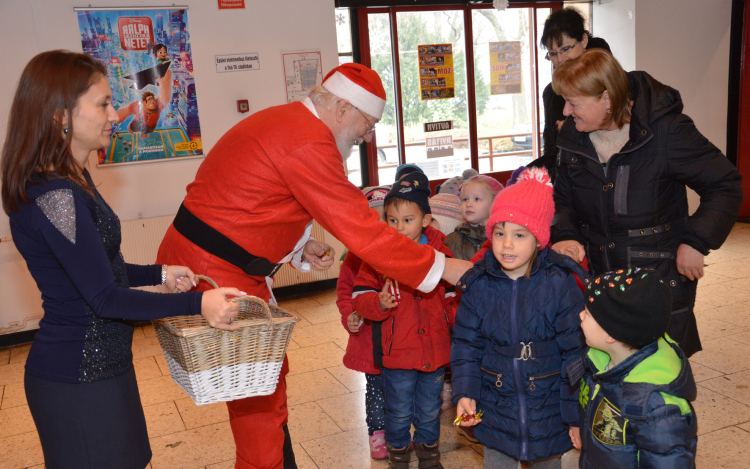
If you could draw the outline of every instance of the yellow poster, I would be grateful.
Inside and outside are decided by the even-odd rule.
[[[421,100],[447,99],[454,98],[455,94],[454,74],[452,44],[435,44],[431,45],[418,45],[419,68]]]
[[[513,94],[522,92],[521,79],[521,41],[508,41],[506,42],[493,42],[489,43],[489,50],[491,81],[490,80],[491,95]]]

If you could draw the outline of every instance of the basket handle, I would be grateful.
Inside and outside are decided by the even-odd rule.
[[[273,317],[267,303],[262,299],[256,296],[246,295],[247,296],[236,297],[228,301],[237,302],[242,300],[249,301],[259,304],[263,309],[268,319],[268,329],[274,329],[275,325]],[[200,275],[196,275],[197,279],[206,281],[210,284],[215,288],[219,288],[215,281],[210,278],[206,276]]]

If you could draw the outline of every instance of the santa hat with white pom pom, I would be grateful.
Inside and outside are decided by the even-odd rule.
[[[504,222],[509,222],[526,227],[536,238],[543,248],[548,244],[550,237],[550,227],[554,212],[553,189],[548,172],[543,168],[529,168],[521,174],[517,182],[503,189],[494,200],[486,227],[488,239],[492,239],[492,232],[495,225]]]

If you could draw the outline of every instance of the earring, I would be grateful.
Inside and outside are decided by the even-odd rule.
[[[610,109],[607,109],[607,114],[610,114]]]
[[[65,127],[63,129],[64,134],[68,134],[68,129],[69,128]]]

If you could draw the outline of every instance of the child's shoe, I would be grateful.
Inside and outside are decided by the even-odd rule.
[[[425,444],[417,443],[416,442],[415,447],[419,462],[418,467],[420,469],[444,469],[440,461],[439,441],[434,444],[435,445],[429,446]]]
[[[458,434],[464,436],[466,439],[475,444],[480,443],[474,436],[474,426],[456,426],[456,430]]]
[[[444,382],[443,389],[440,395],[443,402],[440,409],[440,414],[454,407],[451,402],[452,396],[452,384],[449,382]]]
[[[375,431],[373,435],[369,437],[370,454],[372,459],[381,460],[388,459],[388,452],[386,447],[386,443],[384,433],[384,429],[379,431]]]
[[[394,448],[387,444],[387,451],[388,455],[389,463],[388,469],[409,469],[409,464],[411,456],[411,445],[408,445],[402,448],[398,449]]]

